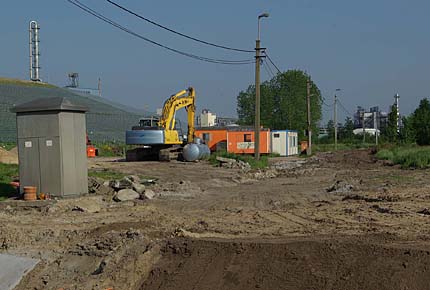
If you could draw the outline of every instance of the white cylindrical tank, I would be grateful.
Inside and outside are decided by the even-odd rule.
[[[183,151],[183,156],[186,161],[194,161],[208,158],[210,155],[210,150],[208,146],[204,144],[199,144],[192,143],[185,145]]]

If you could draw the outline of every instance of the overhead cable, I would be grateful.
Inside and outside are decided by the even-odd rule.
[[[263,63],[263,67],[264,67],[266,71],[269,76],[269,77],[274,78],[275,76],[275,75],[270,67],[267,62],[267,61],[264,60]]]
[[[347,115],[352,116],[354,115],[350,113],[344,106],[340,101],[339,99],[338,102],[341,108]]]
[[[267,53],[267,52],[265,49],[264,52],[265,55],[273,66],[274,66],[279,73],[282,74],[281,70],[277,67],[270,57]]]
[[[72,4],[91,15],[119,29],[127,33],[143,40],[157,46],[178,54],[202,61],[219,64],[238,65],[248,64],[255,63],[255,60],[251,59],[245,60],[233,60],[217,59],[200,56],[189,53],[172,48],[157,42],[141,35],[127,28],[108,18],[94,10],[77,0],[66,0]]]
[[[215,47],[233,51],[242,52],[253,53],[254,51],[255,50],[250,50],[235,48],[217,44],[199,39],[185,34],[174,30],[158,23],[143,16],[111,0],[104,0],[126,12],[139,18],[140,19],[145,21],[158,27],[191,40],[207,45]]]

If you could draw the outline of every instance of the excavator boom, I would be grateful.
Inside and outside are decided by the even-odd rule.
[[[179,138],[178,133],[175,129],[175,117],[176,113],[179,109],[184,108],[187,110],[188,122],[188,135],[187,133],[188,142],[193,142],[195,129],[194,123],[195,111],[195,93],[194,89],[190,87],[186,90],[183,90],[172,96],[165,102],[163,107],[162,118],[160,119],[159,126],[165,129],[165,140],[166,144],[175,144],[179,142]]]

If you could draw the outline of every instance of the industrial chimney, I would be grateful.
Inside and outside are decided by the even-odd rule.
[[[395,100],[395,104],[397,111],[397,133],[401,132],[400,131],[400,119],[399,102],[399,98],[400,98],[399,94],[397,94],[394,96]]]
[[[40,71],[39,56],[40,58],[39,45],[39,31],[40,27],[36,21],[30,21],[29,26],[29,34],[30,56],[30,80],[37,82],[41,82],[39,71]]]

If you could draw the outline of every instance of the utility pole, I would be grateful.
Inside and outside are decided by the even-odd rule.
[[[255,89],[256,93],[255,102],[255,136],[254,145],[255,155],[255,159],[258,160],[260,159],[260,104],[260,41],[258,38],[256,41],[256,53],[255,82]]]
[[[335,150],[337,150],[337,119],[337,97],[335,93],[334,100],[334,131]]]
[[[308,147],[307,152],[306,150],[308,156],[312,155],[312,137],[311,118],[311,105],[310,101],[311,93],[311,89],[310,76],[307,80],[307,119],[308,139]]]
[[[363,125],[363,146],[365,143],[366,136],[365,127],[365,112],[363,111],[362,119]]]
[[[374,121],[375,137],[375,143],[377,147],[378,145],[378,127],[377,116],[377,112],[374,112],[373,115]]]
[[[254,147],[255,159],[258,160],[260,159],[260,102],[260,57],[261,59],[260,52],[261,49],[260,44],[260,19],[264,17],[269,17],[269,13],[264,13],[258,16],[258,36],[256,42],[256,46],[255,51],[256,49],[255,64],[256,62],[255,71],[255,127],[255,133]]]

